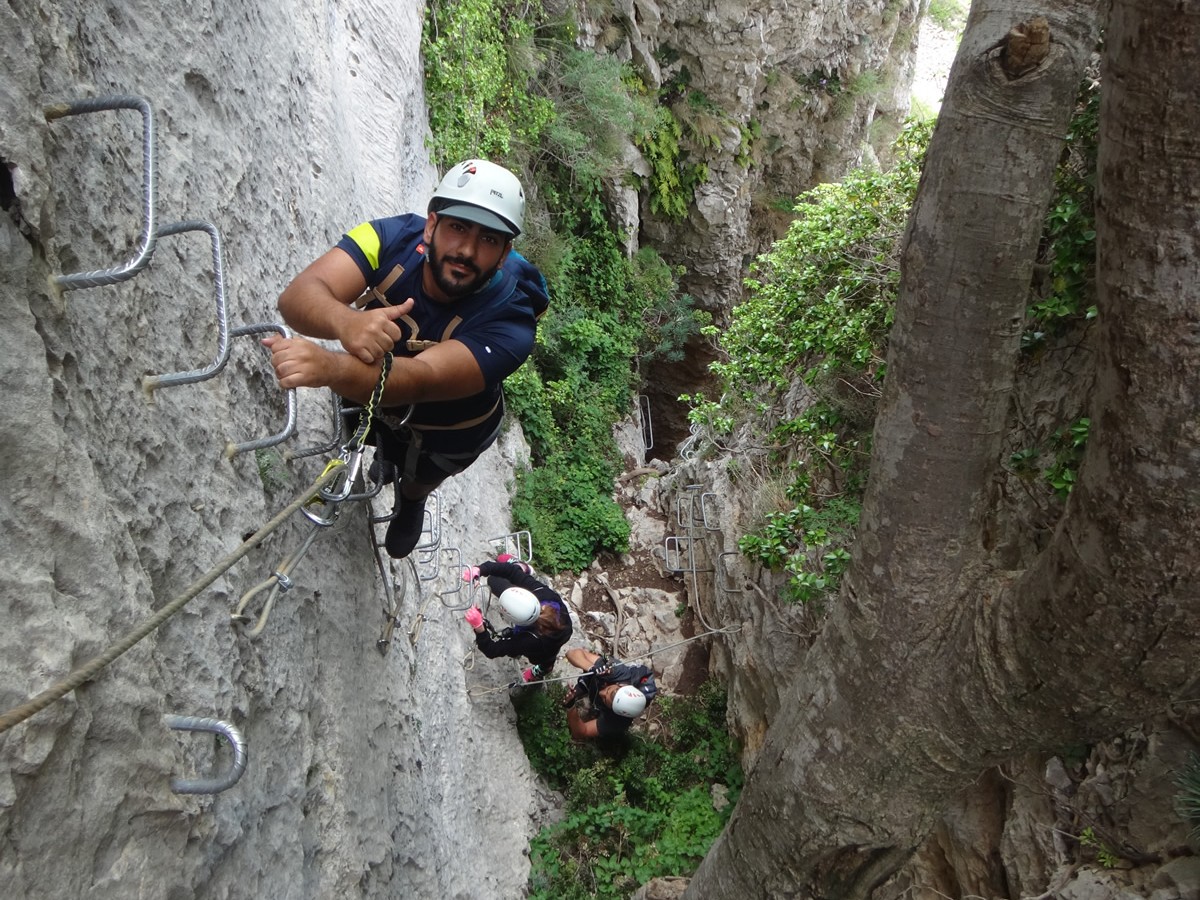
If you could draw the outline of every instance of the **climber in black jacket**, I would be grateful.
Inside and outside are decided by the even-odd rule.
[[[502,553],[495,562],[488,561],[464,571],[463,579],[472,582],[486,576],[490,591],[497,598],[501,614],[511,626],[497,634],[475,605],[465,613],[465,619],[475,632],[476,645],[488,658],[507,657],[526,657],[532,665],[522,673],[523,681],[528,682],[544,677],[554,668],[560,650],[571,636],[573,630],[569,613],[560,595],[547,585],[532,576],[530,566]]]

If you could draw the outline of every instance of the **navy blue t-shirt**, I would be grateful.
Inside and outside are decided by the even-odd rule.
[[[426,218],[415,213],[364,222],[344,235],[337,245],[356,262],[370,289],[382,283],[395,267],[413,258],[414,244],[420,253],[386,292],[393,305],[412,297],[416,301],[412,310],[397,321],[403,335],[393,350],[395,356],[414,357],[431,344],[450,339],[461,341],[471,352],[483,373],[485,388],[480,394],[458,400],[416,405],[411,421],[415,424],[449,425],[483,416],[497,404],[503,379],[520,367],[533,349],[536,329],[535,307],[542,310],[548,301],[546,283],[540,272],[517,252],[512,250],[489,284],[469,296],[444,304],[427,297],[422,288],[425,247],[420,243]]]

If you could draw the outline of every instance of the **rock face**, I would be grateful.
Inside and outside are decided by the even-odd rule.
[[[887,148],[908,111],[922,5],[921,0],[873,0],[853,4],[825,2],[798,5],[779,0],[758,4],[705,0],[623,0],[613,12],[584,29],[584,40],[633,63],[668,100],[683,128],[684,163],[707,173],[695,186],[686,217],[674,221],[652,213],[646,194],[635,219],[628,199],[614,202],[643,245],[655,246],[670,263],[687,268],[680,285],[700,309],[711,311],[719,323],[741,296],[746,264],[783,234],[795,196],[824,181],[835,180],[867,156]],[[697,340],[684,363],[654,365],[646,380],[662,448],[676,444],[687,435],[686,412],[675,399],[704,386],[711,349]],[[645,177],[647,166],[630,167]]]
[[[62,292],[51,282],[54,274],[118,267],[135,257],[144,222],[143,121],[138,110],[103,111],[47,121],[43,109],[60,102],[120,93],[149,100],[155,128],[153,206],[157,227],[187,219],[212,222],[220,236],[228,317],[232,326],[275,321],[274,297],[299,269],[364,218],[423,208],[436,176],[427,163],[419,42],[421,4],[94,3],[17,0],[0,10],[5,40],[0,48],[0,290],[7,312],[2,341],[4,474],[0,652],[0,707],[8,711],[107,649],[209,571],[313,481],[336,451],[285,461],[277,450],[319,445],[332,435],[328,393],[299,391],[300,434],[278,449],[225,457],[225,444],[276,434],[285,424],[284,402],[254,337],[232,337],[229,363],[217,378],[142,394],[142,375],[204,369],[218,354],[212,241],[205,231],[162,236],[145,270],[120,284]],[[514,430],[477,466],[442,489],[442,579],[409,583],[391,653],[376,653],[382,604],[363,503],[347,504],[339,524],[317,536],[257,640],[229,623],[237,600],[294,554],[314,527],[298,515],[90,682],[0,736],[0,879],[5,897],[516,897],[523,891],[538,799],[503,688],[516,664],[465,659],[471,647],[456,595],[438,598],[453,563],[483,559],[491,538],[508,532],[506,474],[526,450]],[[247,739],[248,769],[233,789],[214,795],[173,794],[171,777],[198,778],[228,769],[230,756],[211,736],[170,730],[163,714],[210,717],[233,723]]]

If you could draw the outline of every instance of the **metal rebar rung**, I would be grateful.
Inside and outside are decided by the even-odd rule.
[[[693,517],[692,507],[694,502],[691,496],[681,494],[677,496],[676,513],[676,524],[681,528],[685,529],[690,527]]]
[[[44,108],[44,116],[49,121],[71,116],[109,110],[131,109],[141,112],[143,120],[143,222],[138,248],[133,258],[122,265],[102,270],[88,271],[56,275],[53,282],[64,290],[115,284],[133,277],[148,265],[153,254],[157,237],[155,227],[155,138],[153,112],[149,102],[141,97],[126,95],[112,95],[96,98],[71,101],[51,105]]]
[[[533,549],[531,533],[527,530],[523,530],[491,538],[488,542],[492,547],[496,556],[506,553],[514,557],[515,561],[522,561],[532,564]]]
[[[739,586],[735,586],[731,584],[729,567],[725,559],[732,556],[737,558],[741,554],[737,551],[723,551],[718,558],[718,567],[721,573],[721,578],[719,582],[720,588],[726,593],[736,594],[737,593],[744,593],[744,589]]]
[[[678,573],[695,571],[691,558],[691,538],[684,536],[665,536],[664,541],[664,564],[668,571]],[[687,548],[688,560],[687,565],[683,564],[681,543],[687,541]]]
[[[297,415],[296,410],[295,389],[284,390],[286,406],[286,420],[284,428],[276,434],[269,437],[238,443],[231,442],[227,443],[225,454],[229,458],[246,451],[266,448],[283,442],[295,432]],[[285,325],[274,323],[261,323],[241,326],[232,330],[231,336],[248,336],[274,332],[288,339],[292,335]]]
[[[219,232],[212,223],[200,221],[181,221],[164,226],[158,230],[158,238],[193,231],[203,231],[209,234],[212,248],[216,310],[218,329],[218,344],[216,356],[213,362],[205,368],[167,374],[149,375],[142,378],[142,388],[148,395],[159,388],[199,382],[215,376],[223,370],[229,360],[229,329],[225,293],[221,245]]]
[[[342,399],[338,394],[331,390],[327,393],[331,398],[333,417],[333,436],[326,444],[316,445],[298,450],[283,450],[283,455],[286,460],[301,458],[316,455],[323,455],[330,452],[344,443],[345,434]]]
[[[215,794],[231,788],[243,775],[248,763],[246,742],[239,730],[231,723],[217,719],[166,714],[162,719],[170,729],[213,733],[224,737],[229,743],[233,751],[233,759],[229,770],[219,777],[200,779],[172,778],[170,784],[172,792],[183,794]]]
[[[443,581],[448,581],[451,585],[444,589],[437,589],[437,596],[442,606],[452,611],[462,612],[474,605],[474,599],[475,589],[479,587],[479,582],[473,582],[468,590],[464,593],[463,588],[465,583],[462,578],[463,567],[461,553],[459,547],[441,548],[443,559],[441,571],[445,577]],[[447,602],[448,598],[461,600],[465,593],[466,599],[465,603]]]

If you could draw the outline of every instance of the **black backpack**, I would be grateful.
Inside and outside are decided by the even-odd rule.
[[[648,705],[654,700],[658,693],[653,671],[646,665],[612,662],[602,659],[597,661],[592,670],[598,669],[595,680],[588,678],[586,673],[578,679],[585,687],[594,700],[594,692],[590,689],[612,684],[630,684],[642,691]]]

